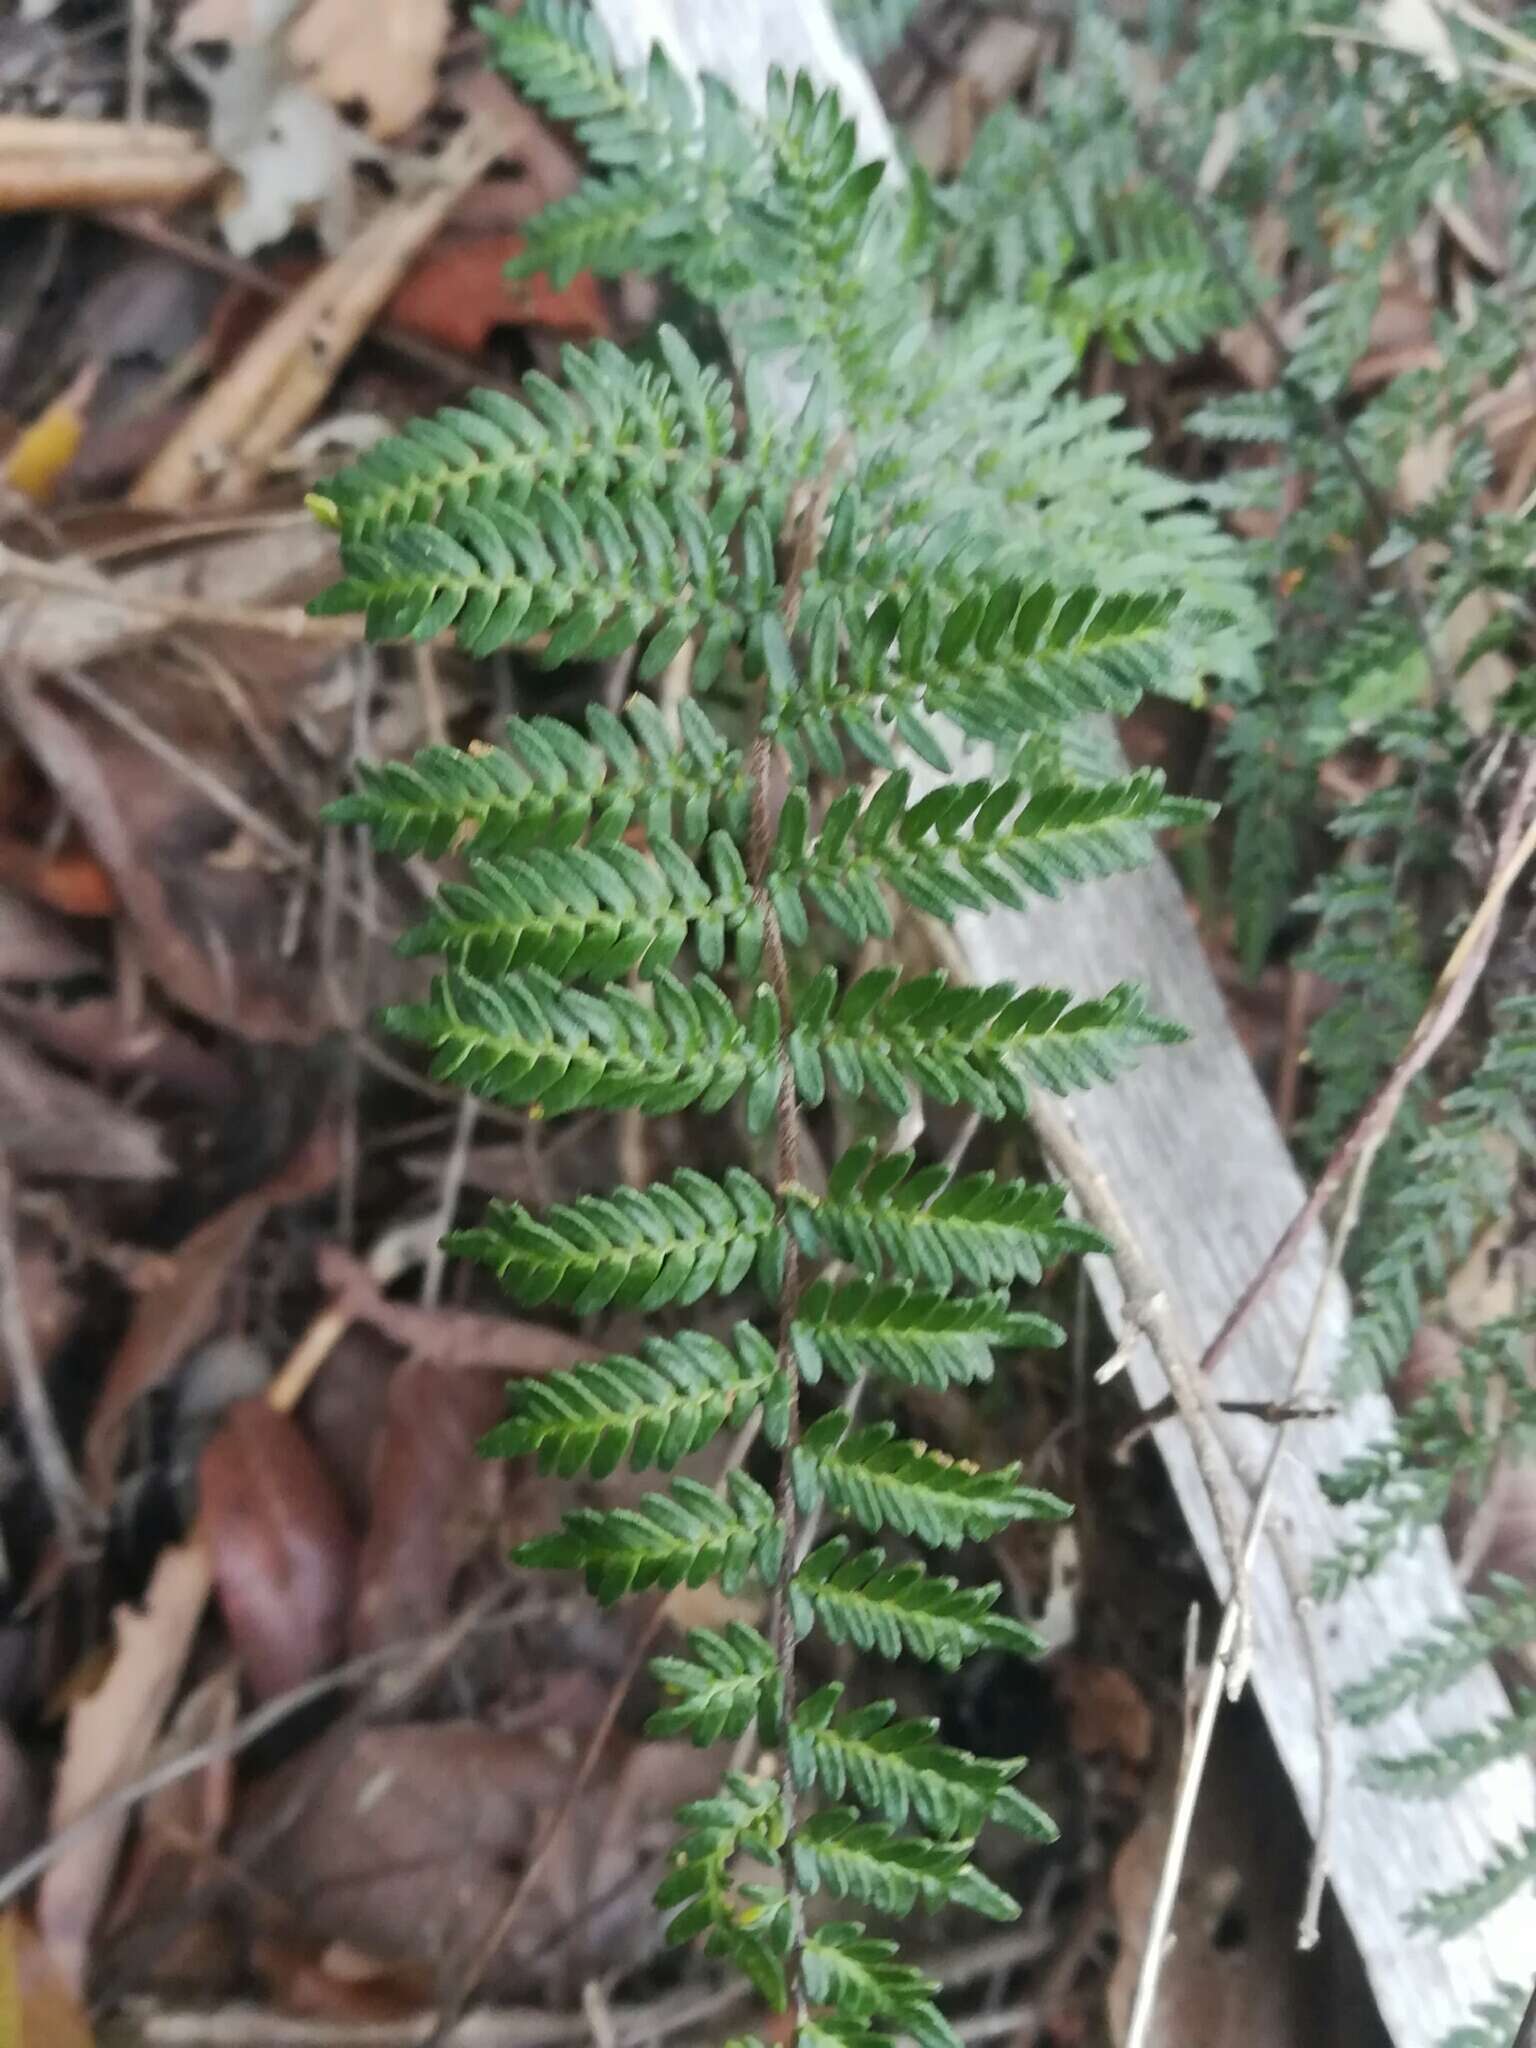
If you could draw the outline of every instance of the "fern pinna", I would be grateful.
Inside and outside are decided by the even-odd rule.
[[[958,1904],[1001,1918],[1017,1909],[974,1859],[984,1826],[1048,1836],[1051,1824],[1013,1785],[1022,1763],[973,1757],[884,1701],[850,1707],[837,1683],[801,1695],[799,1646],[809,1636],[952,1669],[981,1650],[1033,1655],[1039,1642],[963,1554],[1015,1524],[1068,1512],[1011,1466],[983,1471],[854,1413],[867,1381],[901,1394],[989,1381],[1000,1353],[1061,1341],[1057,1327],[1012,1299],[1052,1261],[1095,1245],[1052,1188],[952,1171],[847,1135],[851,1119],[904,1116],[923,1096],[994,1119],[1023,1114],[1034,1087],[1069,1090],[1109,1078],[1140,1050],[1178,1037],[1126,986],[1088,997],[902,972],[879,957],[900,903],[933,917],[1058,889],[1141,858],[1155,828],[1201,816],[1146,773],[1090,782],[1071,772],[1067,728],[1085,709],[1122,705],[1226,626],[1210,607],[1214,530],[1182,511],[1175,541],[1201,562],[1176,595],[1146,582],[1169,492],[1132,511],[1145,546],[1117,584],[1058,587],[1028,568],[1061,516],[1049,463],[1028,480],[1028,448],[968,446],[980,374],[1000,414],[1037,369],[1039,335],[960,334],[958,375],[937,348],[924,290],[920,197],[881,192],[833,98],[777,79],[761,116],[709,85],[696,99],[657,58],[637,80],[618,75],[592,21],[558,0],[531,0],[486,25],[521,89],[574,127],[607,177],[554,208],[530,233],[530,260],[551,268],[661,266],[717,308],[749,365],[739,386],[668,326],[639,361],[608,347],[566,354],[564,383],[530,377],[522,402],[482,393],[372,450],[314,501],[339,532],[345,575],[323,607],[364,611],[375,635],[429,637],[451,626],[471,654],[514,645],[550,664],[636,652],[636,682],[668,677],[662,702],[513,721],[505,743],[369,767],[332,813],[400,853],[465,856],[407,947],[445,962],[427,1000],[392,1015],[443,1078],[529,1111],[726,1112],[743,1162],[530,1212],[503,1202],[450,1242],[526,1304],[657,1316],[635,1350],[520,1385],[489,1450],[600,1480],[622,1465],[677,1476],[628,1507],[582,1506],[518,1554],[531,1568],[581,1572],[599,1599],[712,1581],[767,1590],[767,1626],[700,1629],[654,1666],[668,1698],[653,1728],[703,1744],[756,1738],[770,1764],[727,1772],[717,1795],[689,1807],[659,1898],[673,1941],[701,1935],[811,2042],[955,2041],[925,1978],[861,1922],[807,1913],[813,1892],[886,1914]],[[952,724],[1005,750],[1013,772],[915,794],[901,751],[944,769]],[[752,347],[788,351],[807,395],[787,428]],[[735,1434],[718,1485],[675,1470],[727,1430]],[[742,1298],[736,1322],[690,1330],[685,1312],[718,1295]]]

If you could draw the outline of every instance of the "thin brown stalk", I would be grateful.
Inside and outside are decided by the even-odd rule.
[[[0,1345],[36,1476],[46,1498],[61,1542],[72,1559],[84,1555],[95,1523],[94,1513],[62,1438],[35,1351],[26,1314],[14,1229],[15,1184],[7,1156],[0,1150]]]

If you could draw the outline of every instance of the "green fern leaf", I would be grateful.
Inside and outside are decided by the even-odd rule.
[[[818,1622],[833,1639],[892,1658],[906,1652],[951,1670],[981,1649],[996,1648],[1031,1658],[1042,1654],[1044,1645],[1034,1631],[1009,1618],[991,1613],[1002,1591],[996,1584],[964,1588],[952,1577],[928,1574],[916,1561],[889,1565],[880,1547],[852,1554],[848,1539],[837,1537],[815,1550],[799,1568],[790,1586],[791,1610],[797,1632],[803,1637]]]
[[[827,1074],[851,1097],[870,1093],[895,1115],[904,1112],[912,1085],[947,1103],[962,1102],[988,1118],[1025,1114],[1032,1084],[1063,1092],[1113,1078],[1146,1046],[1178,1043],[1185,1035],[1179,1027],[1149,1016],[1139,991],[1122,985],[1101,998],[1078,1002],[1060,990],[954,986],[940,973],[903,981],[893,968],[862,974],[831,1013],[837,984],[828,970],[800,1000],[788,1046],[802,1097],[814,1106],[824,1094]]]
[[[717,1182],[689,1168],[643,1190],[625,1188],[552,1207],[538,1219],[516,1203],[493,1202],[479,1227],[451,1235],[447,1248],[490,1268],[510,1294],[531,1308],[553,1301],[585,1315],[613,1306],[647,1312],[672,1304],[690,1306],[708,1294],[730,1295],[753,1274],[764,1295],[775,1295],[782,1275],[784,1234],[771,1193],[753,1176],[731,1166]]]
[[[805,1290],[790,1334],[801,1374],[814,1383],[827,1369],[850,1381],[867,1370],[901,1383],[937,1389],[991,1379],[994,1347],[1053,1346],[1064,1342],[1065,1332],[1043,1316],[1011,1310],[1003,1292],[964,1297],[906,1286],[818,1280]]]
[[[806,1995],[813,2004],[834,2007],[840,2021],[851,2021],[862,2030],[878,2019],[917,2043],[919,2048],[959,2048],[959,2038],[932,2000],[939,1986],[916,1968],[899,1962],[896,1942],[871,1937],[859,1923],[828,1922],[807,1936],[804,1959]]]
[[[1107,1250],[1099,1234],[1063,1215],[1063,1188],[999,1180],[989,1172],[955,1178],[941,1165],[914,1171],[914,1154],[907,1152],[880,1157],[869,1141],[851,1147],[833,1169],[824,1196],[793,1190],[788,1201],[788,1218],[806,1254],[838,1256],[874,1279],[885,1273],[946,1292],[959,1277],[976,1289],[1038,1282],[1046,1265],[1065,1255]]]
[[[888,1526],[931,1547],[956,1547],[968,1541],[987,1541],[1018,1520],[1062,1519],[1071,1512],[1056,1496],[1020,1484],[1018,1464],[987,1471],[973,1469],[923,1445],[897,1437],[895,1424],[885,1421],[854,1428],[845,1414],[833,1411],[806,1428],[790,1457],[793,1481],[800,1510],[809,1515],[825,1501],[835,1513],[850,1518],[872,1534]]]
[[[839,1716],[836,1711],[844,1689],[835,1683],[819,1689],[798,1706],[787,1731],[789,1757],[797,1782],[806,1789],[819,1785],[838,1801],[850,1792],[862,1806],[901,1827],[911,1814],[940,1838],[974,1837],[989,1818],[1039,1841],[1055,1840],[1056,1830],[1047,1817],[1009,1783],[1024,1767],[1024,1759],[980,1759],[938,1740],[936,1720],[897,1720],[893,1701],[876,1701]]]
[[[508,1457],[537,1456],[541,1469],[569,1476],[585,1468],[601,1479],[627,1460],[633,1469],[669,1469],[704,1446],[728,1423],[739,1422],[750,1407],[761,1405],[768,1441],[782,1444],[787,1423],[788,1385],[773,1348],[749,1324],[737,1324],[733,1349],[697,1331],[647,1341],[640,1357],[617,1356],[512,1384],[512,1415],[483,1439],[483,1454]]]
[[[615,988],[600,995],[568,988],[541,968],[527,968],[492,984],[453,971],[437,979],[429,1003],[387,1012],[390,1028],[433,1049],[432,1074],[512,1105],[536,1103],[545,1116],[582,1108],[638,1108],[656,1114],[697,1104],[703,1110],[717,1109],[757,1081],[777,1084],[777,1012],[770,992],[760,989],[745,1023],[710,978],[697,975],[686,985],[665,972],[652,982],[653,1004]]]
[[[679,738],[673,738],[654,706],[637,698],[624,721],[597,705],[587,712],[587,737],[556,719],[540,717],[510,721],[505,748],[428,748],[409,763],[357,764],[357,790],[331,803],[324,816],[332,824],[366,826],[386,851],[435,857],[467,843],[485,858],[510,851],[571,846],[588,834],[594,844],[614,844],[637,817],[666,837],[674,830],[684,845],[700,842],[712,815],[746,820],[746,782],[740,755],[728,749],[695,703],[683,704]]]
[[[797,1829],[790,1848],[797,1878],[808,1890],[826,1890],[840,1898],[852,1898],[888,1913],[907,1914],[919,1906],[931,1913],[951,1904],[966,1904],[1000,1921],[1017,1917],[1018,1905],[980,1876],[968,1862],[970,1844],[941,1843],[900,1835],[884,1821],[862,1819],[854,1809],[833,1807],[812,1814]]]
[[[770,1584],[777,1577],[784,1537],[770,1496],[743,1473],[729,1474],[724,1498],[695,1481],[678,1477],[667,1493],[646,1495],[633,1509],[568,1511],[559,1532],[523,1544],[514,1554],[516,1561],[535,1570],[583,1570],[589,1590],[604,1604],[651,1587],[699,1586],[713,1578],[729,1593],[737,1592],[754,1576]]]
[[[702,1748],[724,1739],[735,1739],[754,1724],[765,1746],[777,1743],[782,1715],[782,1686],[773,1649],[756,1630],[732,1620],[719,1631],[700,1629],[689,1632],[687,1658],[668,1656],[651,1659],[650,1669],[675,1702],[657,1711],[647,1723],[647,1733],[662,1739],[685,1735]]]

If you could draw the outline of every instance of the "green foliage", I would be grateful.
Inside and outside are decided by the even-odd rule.
[[[939,1739],[934,1723],[795,1682],[812,1640],[953,1669],[978,1652],[1040,1653],[985,1571],[986,1547],[1010,1528],[1067,1512],[1012,1465],[984,1471],[901,1434],[894,1415],[854,1423],[854,1403],[987,1381],[1016,1347],[1059,1345],[1064,1333],[1014,1293],[1101,1240],[1063,1215],[1060,1190],[928,1165],[844,1133],[927,1100],[1012,1119],[1036,1090],[1095,1086],[1181,1034],[1124,985],[1102,993],[975,986],[853,955],[891,937],[903,906],[938,918],[1058,892],[1144,859],[1157,831],[1200,827],[1208,807],[1169,797],[1158,774],[1100,772],[1078,730],[1084,715],[1252,665],[1256,613],[1232,546],[1188,488],[1149,471],[1116,403],[1065,390],[1087,331],[1162,351],[1211,311],[1166,216],[1119,234],[1102,278],[1074,256],[1059,305],[974,306],[946,276],[961,239],[920,182],[882,181],[833,96],[775,76],[762,112],[679,80],[663,59],[621,76],[597,24],[574,0],[530,0],[481,24],[519,92],[576,135],[594,177],[531,224],[520,270],[660,271],[693,302],[637,354],[566,350],[560,381],[530,376],[518,401],[478,393],[371,450],[312,500],[338,534],[343,578],[316,609],[363,613],[374,637],[456,637],[471,657],[506,647],[547,667],[625,659],[638,692],[623,711],[514,718],[502,743],[367,766],[329,817],[402,854],[462,861],[403,948],[444,963],[426,998],[389,1014],[441,1078],[541,1119],[605,1110],[681,1119],[701,1165],[544,1208],[499,1201],[449,1242],[531,1309],[658,1318],[632,1349],[518,1383],[485,1449],[580,1483],[557,1530],[518,1549],[527,1568],[581,1574],[599,1599],[706,1584],[767,1592],[768,1620],[696,1630],[656,1662],[655,1734],[772,1752],[687,1808],[658,1895],[673,1942],[701,1938],[814,2048],[955,2047],[927,1980],[858,1922],[811,1923],[803,1895],[817,1888],[886,1913],[963,1906],[997,1919],[1017,1909],[982,1867],[984,1828],[1046,1841],[1051,1824],[1014,1785],[1023,1761],[980,1759]],[[945,780],[958,734],[1003,750],[995,773]],[[616,1498],[606,1482],[622,1467],[672,1474],[665,1491]],[[785,420],[786,367],[805,394]]]
[[[1340,1710],[1354,1723],[1365,1726],[1385,1718],[1406,1702],[1429,1698],[1446,1690],[1491,1655],[1536,1637],[1536,1589],[1506,1575],[1494,1575],[1492,1592],[1468,1597],[1466,1616],[1438,1624],[1434,1631],[1421,1640],[1394,1651],[1375,1671],[1341,1691]]]

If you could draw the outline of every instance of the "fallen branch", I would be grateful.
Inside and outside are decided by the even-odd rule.
[[[0,116],[0,214],[130,205],[177,206],[206,189],[222,171],[219,159],[189,132],[162,124],[62,119],[49,116]]]

